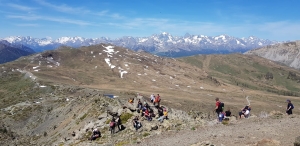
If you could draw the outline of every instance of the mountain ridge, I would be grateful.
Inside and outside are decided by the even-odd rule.
[[[120,38],[112,39],[105,37],[96,38],[72,37],[61,37],[57,39],[47,38],[39,38],[16,36],[2,38],[2,40],[6,40],[13,44],[22,44],[29,47],[34,49],[37,52],[41,52],[45,50],[52,50],[60,46],[64,45],[78,48],[77,47],[94,45],[102,43],[108,43],[127,48],[131,49],[135,51],[139,50],[143,50],[149,52],[153,54],[157,54],[163,56],[173,57],[173,54],[177,54],[175,57],[180,57],[180,53],[185,54],[193,54],[191,55],[200,54],[220,54],[237,53],[235,52],[243,53],[249,50],[260,47],[273,44],[279,43],[279,41],[272,41],[265,39],[260,39],[256,37],[252,36],[240,38],[238,38],[226,35],[213,36],[197,35],[186,34],[183,36],[173,36],[168,33],[164,32],[160,34],[154,34],[148,37],[137,37],[125,36]]]

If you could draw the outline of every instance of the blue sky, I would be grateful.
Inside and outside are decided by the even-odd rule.
[[[109,37],[113,39],[124,36],[144,37],[165,32],[167,32],[174,36],[183,36],[187,33],[195,35],[200,35],[215,36],[225,34],[236,37],[242,37],[255,36],[264,39],[283,41],[292,40],[300,40],[300,0],[290,0],[286,1],[282,0],[204,0],[83,0],[20,0],[0,0],[0,38],[11,36],[30,36],[39,38],[50,37],[54,39],[64,36],[79,36],[88,38]]]

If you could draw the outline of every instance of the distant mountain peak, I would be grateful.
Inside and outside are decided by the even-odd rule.
[[[110,39],[106,37],[94,38],[86,38],[78,36],[72,37],[65,36],[54,40],[51,38],[41,38],[43,39],[28,37],[16,36],[8,37],[1,40],[6,40],[10,43],[15,44],[21,44],[33,48],[36,52],[40,52],[46,50],[51,50],[63,45],[74,47],[88,46],[103,43],[108,43],[123,47],[129,48],[133,50],[143,50],[154,54],[158,54],[162,55],[166,52],[175,52],[179,54],[195,54],[226,53],[243,52],[260,47],[278,43],[280,43],[276,41],[272,41],[256,38],[258,37],[251,36],[247,38],[238,38],[223,34],[216,36],[196,35],[192,35],[187,33],[183,36],[174,36],[167,32],[163,32],[159,34],[154,34],[150,36],[146,37],[139,37],[125,36],[120,38],[114,39]]]

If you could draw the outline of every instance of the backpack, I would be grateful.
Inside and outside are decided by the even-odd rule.
[[[224,107],[224,103],[222,102],[220,102],[218,107],[218,111],[221,112],[223,111]]]
[[[294,107],[292,103],[291,105],[291,109],[294,109]]]
[[[114,127],[114,125],[115,123],[111,121],[110,123],[110,127]]]

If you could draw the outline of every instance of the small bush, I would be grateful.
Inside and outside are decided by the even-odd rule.
[[[120,118],[122,122],[126,123],[133,115],[134,114],[129,113],[125,113],[121,115]]]
[[[117,143],[116,146],[121,146],[129,144],[129,142],[127,141],[121,141]]]
[[[191,130],[196,130],[196,128],[194,127],[192,127]]]
[[[146,132],[145,134],[144,132],[142,136],[145,137],[149,136],[151,134]]]
[[[81,120],[85,119],[88,114],[86,112],[81,118],[80,116],[80,120]]]

